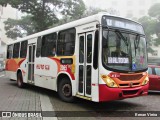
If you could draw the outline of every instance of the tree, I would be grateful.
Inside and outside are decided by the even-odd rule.
[[[33,30],[32,32],[31,32],[27,30],[29,29],[24,29],[24,31],[28,32],[27,35],[29,34],[33,34],[33,33],[42,31],[47,29],[58,24],[59,20],[57,16],[57,14],[63,13],[61,14],[64,15],[68,14],[67,15],[74,19],[78,19],[83,13],[84,9],[85,11],[85,6],[82,0],[0,0],[0,5],[5,6],[9,3],[12,7],[17,9],[30,15],[30,20],[35,24],[32,24]],[[15,38],[16,36],[16,31],[17,31],[18,38],[19,37],[23,36],[23,33],[21,36],[21,31],[20,33],[16,26],[15,25],[14,29],[15,31],[13,31],[12,32],[13,26],[11,30],[8,30],[7,36]],[[14,25],[16,21],[10,20],[9,19],[6,23]],[[21,24],[22,32],[24,27],[25,28],[25,24],[23,28]],[[13,32],[14,35],[12,37],[11,33]],[[24,19],[19,20],[22,22]],[[18,20],[17,22],[19,22]]]
[[[156,3],[158,4],[154,4],[149,10],[148,13],[149,15],[157,20],[155,27],[155,33],[157,37],[157,38],[154,39],[155,43],[156,46],[160,45],[160,3]]]
[[[157,19],[157,23],[155,27],[155,32],[158,37],[157,41],[156,39],[157,43],[159,43],[160,43],[160,42],[158,42],[158,38],[160,41],[160,3],[156,3],[158,4],[153,5],[149,10],[148,14],[152,17]]]
[[[23,37],[27,35],[29,35],[35,32],[36,31],[34,25],[35,24],[32,20],[31,22],[31,16],[25,16],[23,17],[19,20],[9,19],[11,18],[7,19],[8,20],[4,22],[5,24],[5,28],[7,37],[14,39],[16,39],[18,37]]]
[[[90,7],[87,9],[86,10],[84,14],[84,18],[85,17],[96,14],[100,12],[105,12],[107,11],[99,8],[91,7]]]
[[[69,21],[72,20],[74,20],[82,18],[82,16],[84,12],[86,9],[85,5],[83,1],[84,0],[67,0],[63,3],[65,3],[64,6],[64,8],[61,13],[63,14],[61,15],[64,15],[63,19],[66,20],[67,23],[69,18]]]
[[[152,6],[151,7],[148,12],[148,14],[152,17],[157,18],[160,22],[160,3],[157,3]]]
[[[32,15],[31,18],[31,20],[35,22],[35,26],[36,32],[38,32],[46,29],[53,24],[58,22],[58,19],[56,15],[54,10],[55,8],[59,8],[62,7],[62,2],[58,0],[1,0],[0,3],[0,5],[7,6],[5,5],[10,4],[12,7],[17,9],[30,15]]]
[[[148,52],[152,53],[153,52],[154,52],[150,46],[153,44],[154,44],[155,40],[156,39],[152,36],[155,34],[155,29],[157,22],[156,20],[148,16],[145,16],[141,18],[137,21],[141,23],[145,31],[147,43],[148,45]]]
[[[119,14],[117,10],[116,12],[116,10],[112,8],[107,9],[103,9],[92,7],[90,7],[85,11],[84,16],[85,17],[96,14],[100,12],[107,12],[109,14],[114,15],[118,15]]]
[[[152,6],[151,7],[148,12],[149,16],[148,17],[146,16],[143,17],[138,20],[141,24],[142,23],[143,26],[146,34],[146,38],[148,43],[148,52],[152,53],[153,52],[154,52],[152,48],[151,49],[151,45],[155,44],[153,45],[157,46],[160,45],[160,3],[157,3]]]

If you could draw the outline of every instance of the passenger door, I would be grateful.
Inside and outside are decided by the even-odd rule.
[[[79,71],[78,75],[79,73],[78,90],[78,94],[83,96],[90,97],[91,97],[91,93],[92,77],[93,61],[93,42],[94,38],[92,37],[94,37],[93,33],[95,32],[86,32],[88,33],[79,34]]]
[[[28,83],[33,84],[34,84],[34,68],[35,54],[35,44],[29,44],[28,47],[28,55],[27,60],[28,68],[27,66],[28,70]]]

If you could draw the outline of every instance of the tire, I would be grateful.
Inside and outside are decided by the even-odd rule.
[[[22,74],[20,71],[17,76],[17,84],[19,88],[23,88],[24,86]]]
[[[61,99],[66,102],[73,102],[74,100],[74,96],[72,96],[72,86],[69,79],[65,78],[61,79],[61,80],[58,85],[58,94]]]

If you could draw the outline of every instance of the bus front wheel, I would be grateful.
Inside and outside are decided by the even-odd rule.
[[[73,102],[74,101],[74,97],[72,95],[72,86],[70,82],[67,78],[63,78],[59,83],[58,90],[59,97],[64,101],[67,102]]]
[[[24,86],[22,74],[19,72],[17,76],[17,83],[18,87],[23,88]]]

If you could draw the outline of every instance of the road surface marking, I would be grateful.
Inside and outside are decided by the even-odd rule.
[[[42,111],[54,111],[53,107],[48,96],[46,95],[40,95],[41,107]],[[43,117],[43,120],[58,120],[57,117]]]

